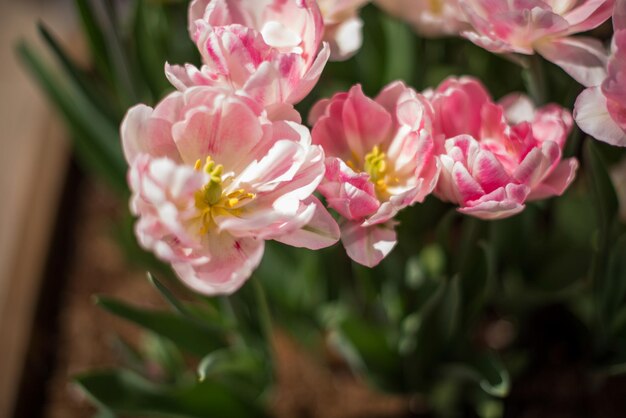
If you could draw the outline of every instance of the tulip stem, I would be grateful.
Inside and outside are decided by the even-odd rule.
[[[528,57],[524,70],[523,75],[528,91],[536,106],[540,106],[545,104],[547,100],[547,87],[544,69],[542,60],[540,56],[535,54]]]
[[[272,331],[273,327],[272,323],[271,314],[264,289],[260,280],[256,276],[251,279],[253,285],[257,301],[257,310],[261,327],[262,333],[266,341],[268,348],[268,352],[272,353]]]

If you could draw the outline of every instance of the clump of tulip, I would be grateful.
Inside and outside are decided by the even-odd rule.
[[[406,207],[421,203],[430,194],[458,206],[459,212],[484,219],[501,219],[521,212],[528,201],[561,195],[573,181],[578,164],[575,158],[563,159],[563,149],[574,122],[568,110],[554,104],[536,108],[527,97],[515,93],[495,103],[479,80],[465,77],[448,79],[435,89],[420,94],[400,81],[389,84],[374,99],[366,96],[359,85],[316,103],[308,117],[313,131],[304,126],[292,105],[304,98],[315,85],[331,52],[324,38],[333,42],[335,58],[345,58],[358,48],[358,41],[350,48],[343,35],[360,26],[355,15],[362,2],[329,3],[307,0],[277,1],[194,0],[189,7],[189,33],[202,57],[202,67],[167,65],[166,74],[178,91],[167,96],[154,109],[141,105],[130,110],[122,126],[122,138],[128,163],[133,212],[138,216],[136,230],[141,244],[172,265],[185,284],[205,294],[231,293],[239,288],[259,264],[266,239],[317,250],[341,241],[351,259],[368,267],[375,266],[388,255],[397,243],[395,215]],[[495,52],[542,53],[558,44],[572,44],[568,35],[597,26],[610,14],[610,3],[586,2],[563,9],[546,4],[529,12],[504,1],[495,12],[511,19],[489,20],[485,2],[460,0],[475,31],[464,32],[471,40]],[[604,86],[582,95],[577,116],[584,121],[585,97],[602,91],[615,124],[619,124],[619,67],[622,49],[620,32]],[[533,22],[534,26],[522,25],[519,16]]]

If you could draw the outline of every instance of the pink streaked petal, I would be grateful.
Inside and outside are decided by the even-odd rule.
[[[461,31],[461,36],[465,38],[488,51],[501,54],[506,53],[516,53],[528,55],[533,55],[533,49],[526,46],[515,46],[498,39],[493,38],[489,36],[483,35],[473,31]]]
[[[606,77],[606,67],[608,55],[602,43],[597,39],[582,37],[569,37],[553,39],[537,43],[536,48],[538,53],[548,60],[559,66],[573,78],[584,86],[588,87],[600,85]]]
[[[258,161],[252,162],[242,173],[237,180],[240,184],[248,184],[254,190],[258,192],[269,192],[274,190],[280,183],[292,180],[304,162],[306,156],[303,152],[303,148],[298,144],[288,140],[279,140],[274,144],[265,157]]]
[[[333,61],[343,61],[348,59],[354,55],[361,47],[363,39],[362,34],[363,21],[359,17],[354,17],[332,27],[327,27],[327,31],[325,37],[329,42],[331,52],[330,59]]]
[[[474,200],[479,198],[485,194],[485,192],[477,181],[472,176],[464,165],[460,163],[455,163],[451,174],[452,179],[454,183],[459,202],[463,203],[465,202]]]
[[[616,0],[613,12],[613,26],[615,32],[626,29],[626,0]]]
[[[195,40],[197,36],[197,28],[195,22],[204,18],[207,7],[207,5],[211,2],[219,4],[225,8],[225,4],[223,0],[194,0],[189,4],[188,15],[188,29],[189,35],[192,40]]]
[[[123,149],[127,162],[132,163],[136,156],[142,153],[152,154],[150,155],[168,157],[175,161],[180,161],[180,156],[172,139],[171,124],[169,121],[159,118],[154,117],[156,110],[144,105],[137,105],[129,110],[122,123],[120,129]]]
[[[328,43],[324,42],[321,49],[313,62],[306,72],[302,74],[300,79],[286,96],[285,101],[289,103],[296,104],[306,97],[316,85],[330,57],[330,47]]]
[[[573,181],[574,181],[579,164],[575,157],[561,161],[551,174],[532,190],[528,197],[528,201],[544,199],[555,196],[561,196]]]
[[[525,207],[523,203],[529,192],[529,188],[524,185],[510,184],[506,186],[480,198],[479,200],[471,202],[466,206],[459,208],[459,212],[473,216],[481,219],[488,220],[503,219],[514,215],[522,211]]]
[[[326,113],[326,110],[331,102],[331,99],[321,99],[313,105],[309,113],[308,120],[308,125],[312,126],[316,125],[317,121]]]
[[[350,149],[349,144],[346,138],[342,118],[344,105],[347,97],[347,93],[340,93],[333,96],[333,98],[327,101],[322,101],[313,108],[314,115],[317,119],[313,127],[312,132],[313,142],[322,146],[327,155],[342,159],[349,160],[353,158],[353,154]]]
[[[315,209],[312,219],[303,227],[289,233],[281,235],[273,239],[288,245],[316,250],[328,247],[334,245],[340,239],[340,230],[338,225],[334,219],[328,212],[317,198],[312,196],[302,203],[306,205],[313,205]]]
[[[599,87],[585,89],[579,96],[575,104],[574,117],[578,125],[583,131],[596,139],[609,144],[622,147],[626,146],[626,134],[612,118],[607,108],[606,100]]]
[[[378,210],[380,203],[375,194],[374,186],[369,180],[369,176],[365,173],[354,173],[342,160],[331,157],[326,158],[326,169],[325,180],[319,185],[318,189],[326,199],[328,206],[334,209],[347,219],[361,219],[374,213]]]
[[[497,158],[491,153],[491,152],[480,150],[477,154],[471,169],[474,178],[484,192],[489,193],[497,189],[510,182],[511,178]]]
[[[299,124],[303,122],[300,114],[291,104],[283,103],[277,103],[266,107],[266,114],[267,118],[271,121],[287,121],[294,122]]]
[[[579,5],[563,16],[567,20],[570,25],[568,32],[570,34],[584,32],[591,30],[599,26],[610,18],[613,11],[615,0],[586,0],[578,3],[581,3]]]
[[[406,94],[407,90],[409,89],[403,81],[397,80],[385,86],[377,96],[376,95],[375,101],[382,106],[389,112],[391,113],[395,112],[397,106],[402,95]]]
[[[538,143],[551,142],[558,144],[559,148],[563,148],[573,125],[573,119],[571,114],[568,110],[556,105],[548,105],[539,109],[536,114],[532,124],[532,133],[534,138]]]
[[[397,242],[396,235],[393,224],[389,225],[378,225],[367,227],[363,227],[359,222],[346,222],[341,225],[341,239],[348,255],[353,261],[368,267],[373,267],[380,263],[393,249]]]
[[[535,106],[528,96],[520,93],[513,93],[506,96],[499,101],[499,105],[504,108],[504,114],[508,122],[512,124],[516,124],[527,121],[528,122],[534,120]]]
[[[482,121],[481,111],[484,105],[491,102],[489,94],[481,83],[476,79],[469,77],[447,79],[437,88],[434,98],[431,100],[437,117],[437,124],[442,134],[449,138],[464,134],[479,138]]]
[[[237,171],[241,166],[250,161],[249,153],[262,138],[263,134],[256,110],[252,108],[243,100],[214,93],[210,90],[206,90],[207,105],[194,107],[187,112],[185,119],[175,124],[172,129],[175,142],[185,162],[192,165],[199,159],[203,160],[210,155],[218,164],[222,164],[230,170]],[[185,91],[188,96],[195,94],[203,95],[205,91],[203,87],[198,87]]]
[[[198,292],[210,296],[222,294],[227,295],[233,293],[241,287],[260,263],[264,250],[264,241],[251,238],[235,238],[225,233],[217,235],[208,235],[205,244],[205,249],[211,256],[209,260],[203,264],[195,265],[188,263],[174,263],[173,267],[177,274],[186,285]]]
[[[362,226],[367,227],[380,224],[385,223],[392,219],[400,210],[415,203],[420,199],[423,199],[423,186],[424,180],[420,178],[415,187],[401,193],[394,194],[385,202],[380,206],[376,213],[367,218],[362,224]]]
[[[356,85],[350,89],[347,99],[344,104],[342,114],[342,119],[346,140],[353,153],[357,156],[363,156],[371,150],[375,145],[379,145],[388,139],[392,124],[391,115],[381,106],[373,100],[365,96],[360,85]]]

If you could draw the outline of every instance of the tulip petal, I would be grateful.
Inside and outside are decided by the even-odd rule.
[[[226,233],[207,235],[205,242],[205,249],[211,256],[209,260],[204,263],[197,265],[186,263],[174,263],[173,267],[177,274],[186,285],[198,292],[210,296],[220,294],[232,294],[242,286],[259,264],[262,258],[264,250],[264,241],[251,238],[236,238]]]
[[[598,140],[617,146],[626,146],[626,134],[612,118],[607,108],[607,102],[599,87],[593,87],[585,90],[580,94],[575,104],[574,117],[579,127],[586,133]]]
[[[313,205],[315,209],[313,217],[305,226],[290,233],[283,234],[275,238],[276,241],[296,247],[301,247],[316,250],[328,247],[334,245],[340,239],[340,230],[338,225],[332,216],[331,216],[318,199],[313,196],[302,203],[309,205]]]
[[[367,227],[363,227],[357,222],[344,222],[341,226],[341,239],[348,255],[352,260],[367,267],[373,267],[380,263],[393,249],[397,242],[396,234],[393,225],[378,225]]]
[[[559,66],[573,78],[584,86],[588,87],[600,85],[606,77],[606,67],[608,56],[602,43],[597,39],[581,37],[574,38],[565,38],[555,39],[538,43],[536,46],[538,53],[548,60]]]

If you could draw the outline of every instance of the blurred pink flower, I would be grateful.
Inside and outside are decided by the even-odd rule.
[[[303,99],[315,85],[328,59],[330,52],[328,44],[324,43],[320,49],[324,28],[321,14],[315,0],[194,0],[189,6],[189,31],[202,56],[203,64],[200,69],[188,64],[183,67],[166,64],[166,73],[171,83],[180,90],[197,85],[209,85],[226,86],[239,93],[250,97],[266,106],[285,103],[293,104]]]
[[[562,68],[575,79],[585,85],[589,85],[590,81],[597,77],[603,65],[603,47],[600,41],[586,37],[571,37],[571,35],[591,30],[602,24],[611,16],[614,0],[460,0],[468,18],[474,29],[462,34],[476,44],[492,52],[499,53],[514,53],[530,55],[536,52]]]
[[[367,266],[375,266],[392,250],[396,243],[394,215],[403,208],[421,201],[434,189],[439,173],[439,167],[434,155],[434,144],[430,134],[432,110],[426,99],[399,81],[388,86],[373,100],[364,95],[359,85],[352,87],[349,92],[339,93],[330,99],[320,100],[311,111],[310,123],[314,125],[312,132],[313,142],[322,146],[327,156],[325,177],[318,189],[326,199],[327,205],[342,215],[341,238],[348,254],[354,261]]]
[[[617,0],[613,17],[614,35],[612,45],[612,52],[606,68],[601,77],[595,80],[578,98],[575,105],[574,117],[579,127],[588,134],[601,141],[618,146],[626,146],[626,0]]]
[[[411,24],[417,33],[424,36],[431,37],[437,37],[451,35],[457,35],[462,31],[470,28],[470,27],[459,4],[459,0],[375,0],[375,3],[388,13]]]
[[[355,54],[360,48],[362,44],[362,30],[363,22],[358,16],[358,10],[370,0],[316,0],[319,6],[323,17],[325,27],[324,40],[330,44],[331,52],[330,59],[336,61],[346,60]]]
[[[572,118],[568,111],[556,105],[549,105],[536,110],[528,98],[521,95],[509,95],[498,104],[494,103],[482,84],[476,80],[466,77],[458,79],[452,78],[445,81],[434,91],[425,94],[431,99],[435,114],[434,130],[442,171],[434,194],[442,199],[458,204],[461,212],[484,219],[496,219],[511,216],[523,210],[525,201],[540,199],[562,194],[574,179],[578,164],[575,158],[562,160],[562,150],[572,126]]]
[[[331,245],[339,239],[339,227],[313,194],[324,175],[324,154],[321,147],[312,145],[308,128],[294,122],[269,120],[260,106],[226,90],[209,87],[194,87],[168,96],[153,109],[144,105],[139,105],[129,110],[121,128],[124,153],[130,165],[129,181],[132,194],[131,209],[138,217],[136,232],[141,244],[169,263],[188,286],[204,294],[228,294],[238,289],[252,273],[262,258],[265,240],[272,239],[292,245],[315,249]]]

